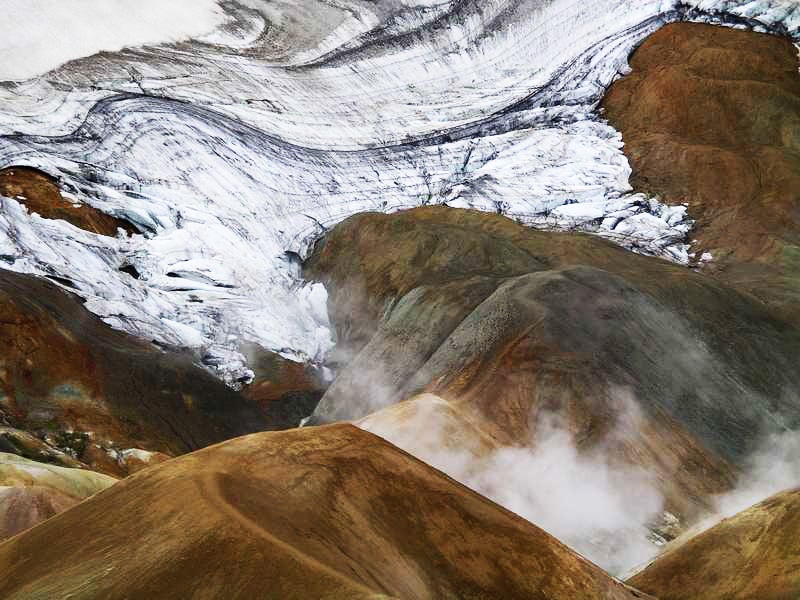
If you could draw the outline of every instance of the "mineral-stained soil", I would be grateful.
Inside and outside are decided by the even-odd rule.
[[[656,195],[668,204],[687,203],[690,216],[698,220],[691,234],[697,255],[710,251],[714,259],[703,269],[789,312],[796,320],[800,315],[800,77],[797,50],[787,38],[698,24],[681,23],[668,25],[649,37],[630,57],[631,73],[614,83],[602,104],[606,118],[623,134],[626,152],[633,169],[631,182],[637,190]]]
[[[171,461],[139,473],[0,546],[0,597],[9,599],[98,598],[388,598],[574,600],[578,598],[629,599],[646,597],[625,587],[533,525],[490,502],[377,437],[347,424],[246,436]]]
[[[531,443],[541,413],[563,414],[581,448],[589,449],[601,443],[611,456],[641,465],[656,474],[671,510],[686,518],[711,495],[729,488],[738,468],[768,424],[779,420],[791,427],[800,426],[800,376],[793,362],[800,348],[800,331],[754,298],[682,266],[635,254],[592,236],[529,230],[501,216],[432,206],[394,214],[365,214],[352,217],[333,229],[317,247],[307,265],[307,274],[327,283],[330,309],[337,331],[342,368],[317,409],[316,420],[356,419],[425,391],[444,399],[459,423],[475,423],[500,446]],[[621,425],[626,435],[606,438]]]
[[[37,213],[44,218],[64,220],[81,229],[107,236],[116,236],[119,228],[130,234],[137,232],[136,228],[127,221],[106,214],[88,205],[75,202],[63,197],[56,181],[45,173],[29,167],[16,166],[0,170],[0,195],[14,199],[27,207],[30,212]]]
[[[110,486],[116,482],[114,478],[82,469],[66,468],[38,463],[15,455],[0,452],[0,541],[17,534],[50,517],[63,511],[84,499]]]
[[[657,596],[660,600],[788,600],[800,597],[800,491],[794,490],[779,494],[745,511],[723,521],[714,527],[682,543],[677,543],[645,569],[631,579],[630,583]]]
[[[26,432],[91,467],[115,475],[128,474],[115,457],[114,450],[140,449],[175,456],[236,436],[269,428],[269,422],[260,408],[194,364],[191,356],[173,351],[163,351],[146,342],[112,329],[84,308],[79,300],[51,283],[31,276],[0,270],[0,424],[7,427],[2,449],[35,458],[66,464],[55,455],[48,458],[48,453],[14,430]]]
[[[0,542],[16,535],[57,514],[77,504],[81,500],[50,488],[35,486],[0,486]]]

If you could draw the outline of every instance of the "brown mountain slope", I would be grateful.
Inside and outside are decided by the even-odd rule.
[[[35,528],[0,545],[0,597],[12,599],[120,597],[131,598],[431,598],[619,599],[643,597],[613,580],[536,527],[484,499],[375,436],[348,425],[251,435],[199,451],[139,473]]]
[[[311,414],[322,396],[326,385],[316,367],[293,361],[255,345],[246,345],[242,350],[254,375],[253,381],[242,389],[242,395],[260,407],[269,425],[269,430],[279,430],[297,427],[303,419]]]
[[[657,474],[671,510],[689,516],[710,494],[729,488],[739,465],[763,430],[778,423],[790,428],[800,427],[800,378],[793,361],[800,348],[800,331],[752,298],[681,266],[634,254],[592,236],[533,231],[500,216],[438,207],[387,215],[367,214],[352,217],[337,227],[318,245],[306,268],[309,275],[325,281],[330,293],[330,310],[337,329],[342,368],[317,409],[318,420],[356,419],[424,391],[440,396],[501,445],[529,444],[541,413],[563,414],[582,449],[605,444],[610,456],[642,465]],[[608,444],[607,436],[621,421],[627,430]]]
[[[192,363],[191,356],[161,350],[141,340],[114,330],[86,310],[78,299],[45,280],[0,270],[0,372],[0,424],[31,433],[96,469],[120,476],[129,471],[117,451],[136,448],[176,455],[240,435],[269,428],[270,424],[259,408]],[[4,429],[0,448],[36,459],[46,455],[10,429]]]
[[[670,549],[642,572],[633,577],[630,582],[664,600],[788,600],[800,597],[800,491],[796,490],[779,494]]]
[[[669,25],[650,36],[630,58],[632,72],[613,84],[603,102],[606,117],[623,135],[625,150],[633,169],[631,182],[637,190],[660,196],[665,203],[688,203],[689,215],[698,220],[691,235],[698,253],[708,251],[714,258],[704,269],[790,312],[796,320],[800,314],[800,77],[797,50],[789,40],[774,36],[705,25],[681,23]]]
[[[440,468],[437,463],[443,452],[460,458],[465,463],[475,464],[500,447],[497,439],[482,429],[485,421],[472,418],[457,406],[431,394],[422,394],[406,401],[391,405],[356,422],[359,427],[376,434],[401,448],[413,448],[416,457],[433,466]]]
[[[75,203],[63,197],[55,180],[41,171],[28,167],[17,166],[0,170],[0,195],[14,199],[26,206],[31,213],[37,213],[44,218],[64,220],[81,229],[107,236],[116,236],[119,228],[130,234],[137,232],[136,228],[126,221],[109,216],[86,204]]]

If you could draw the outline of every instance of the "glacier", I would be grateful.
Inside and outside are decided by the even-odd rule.
[[[113,326],[163,345],[190,348],[202,363],[235,388],[253,378],[241,349],[246,342],[297,360],[320,363],[334,343],[322,285],[303,282],[300,263],[313,243],[331,226],[360,211],[395,211],[432,203],[502,213],[529,226],[590,231],[636,251],[690,264],[690,219],[685,206],[668,206],[631,190],[622,137],[598,114],[597,105],[608,85],[627,70],[627,56],[645,37],[668,22],[691,19],[800,38],[800,8],[790,0],[677,2],[670,0],[394,0],[300,1],[238,0],[184,7],[188,17],[203,11],[200,21],[179,31],[165,27],[160,40],[119,37],[96,48],[74,47],[67,63],[24,80],[0,82],[0,167],[31,166],[53,175],[69,198],[136,224],[139,235],[100,236],[28,212],[16,198],[0,198],[0,267],[48,277],[85,299],[87,308]],[[0,55],[7,62],[19,56],[21,43],[41,38],[59,23],[34,23],[42,31],[6,32]],[[116,50],[80,57],[97,49]]]

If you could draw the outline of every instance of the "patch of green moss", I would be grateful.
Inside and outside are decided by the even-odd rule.
[[[58,421],[54,419],[49,420],[43,423],[42,427],[49,432],[57,432],[60,427]]]
[[[86,449],[89,441],[88,434],[81,432],[74,432],[60,431],[54,435],[53,441],[56,446],[76,458],[82,456]]]
[[[785,277],[788,287],[794,292],[800,294],[800,246],[791,244],[785,244],[783,248],[782,263],[784,269]]]

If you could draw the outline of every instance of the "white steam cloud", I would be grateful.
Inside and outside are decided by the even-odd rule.
[[[650,539],[650,524],[657,522],[662,514],[664,501],[655,479],[642,468],[610,460],[606,443],[589,452],[579,452],[571,433],[557,415],[539,415],[533,441],[526,447],[490,447],[470,425],[468,419],[454,411],[447,402],[435,396],[424,395],[362,420],[359,426],[382,437],[540,527],[581,554],[613,574],[620,574],[656,555],[660,550]],[[626,412],[605,439],[609,444],[625,437],[636,416]]]
[[[769,435],[762,442],[759,447],[748,459],[743,473],[739,478],[734,489],[715,498],[714,505],[715,511],[692,529],[689,535],[694,535],[717,524],[720,520],[730,517],[780,492],[800,486],[800,432],[787,431]]]
[[[210,32],[224,23],[227,18],[215,0],[3,0],[0,22],[0,81],[28,79],[47,72],[70,60],[92,55],[100,51],[118,51],[126,47],[179,41]]]
[[[671,545],[680,546],[693,537],[715,526],[723,520],[731,517],[781,492],[800,487],[800,431],[787,431],[767,435],[747,460],[743,471],[732,490],[713,498],[713,509],[680,535]],[[646,561],[626,573],[626,578],[647,567],[651,561]]]
[[[693,523],[682,523],[665,509],[665,499],[655,472],[617,459],[618,449],[640,436],[646,420],[629,389],[610,388],[608,398],[616,419],[610,431],[590,449],[579,448],[567,424],[556,414],[537,414],[532,439],[519,446],[502,446],[483,429],[481,423],[455,404],[428,393],[397,404],[394,382],[377,373],[359,372],[359,379],[345,382],[351,394],[345,398],[364,414],[379,410],[356,423],[362,428],[380,436],[543,529],[615,576],[632,575],[663,551],[663,530],[678,534],[686,524],[692,528],[680,537],[695,534],[781,491],[800,486],[800,432],[768,435],[747,461],[734,489],[713,499],[713,510]]]
[[[536,445],[529,448],[503,448],[495,451],[475,474],[465,482],[468,486],[535,524],[613,574],[620,574],[639,562],[654,557],[660,549],[648,539],[650,532],[647,525],[655,521],[663,510],[663,498],[653,478],[643,468],[613,463],[601,452],[579,453],[571,434],[552,417],[545,420],[538,428]]]

